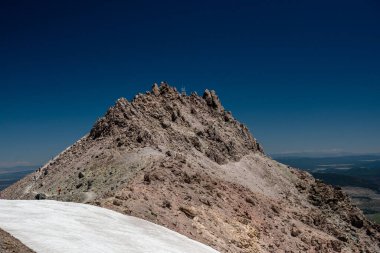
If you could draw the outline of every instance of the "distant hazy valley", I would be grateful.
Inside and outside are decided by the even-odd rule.
[[[6,188],[17,181],[25,176],[38,168],[38,166],[17,166],[19,167],[1,168],[0,169],[0,191]]]
[[[278,161],[287,165],[305,170],[309,172],[315,177],[325,182],[333,185],[342,187],[343,190],[352,197],[354,203],[358,205],[369,218],[380,224],[380,155],[352,155],[324,157],[307,157],[295,156],[273,155],[273,158]]]

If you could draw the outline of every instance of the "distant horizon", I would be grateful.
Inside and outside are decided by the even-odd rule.
[[[275,153],[271,153],[267,154],[270,156],[277,157],[291,157],[314,158],[319,157],[323,158],[330,157],[348,157],[353,156],[351,157],[358,156],[380,156],[380,152],[362,152],[364,153],[356,152],[336,152],[316,151],[303,151],[305,152],[299,151],[301,152],[291,152]]]

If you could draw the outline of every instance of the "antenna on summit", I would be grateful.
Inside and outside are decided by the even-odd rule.
[[[182,96],[186,96],[186,91],[185,87],[182,87],[181,90],[181,94]]]

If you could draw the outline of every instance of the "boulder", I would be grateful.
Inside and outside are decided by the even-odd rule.
[[[357,228],[362,228],[364,224],[363,220],[358,216],[357,215],[353,215],[350,217],[351,225]]]
[[[299,229],[295,226],[293,226],[291,230],[291,236],[295,237],[299,236],[302,232],[299,230],[301,229]]]
[[[35,195],[35,199],[38,200],[45,200],[47,198],[46,194],[42,193],[39,193]]]
[[[84,173],[83,172],[79,172],[78,177],[79,179],[80,177],[80,179],[85,177]]]
[[[182,206],[178,209],[185,214],[188,218],[193,219],[196,217],[196,214],[193,208],[190,208]]]

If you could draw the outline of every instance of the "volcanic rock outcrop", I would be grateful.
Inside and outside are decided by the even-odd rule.
[[[252,136],[246,126],[240,123],[224,108],[215,92],[206,90],[202,98],[193,92],[189,97],[166,84],[153,85],[152,90],[143,94],[136,95],[132,101],[121,98],[107,111],[106,115],[98,120],[88,134],[37,171],[4,190],[1,196],[11,199],[27,199],[44,198],[87,203],[112,209],[122,213],[139,217],[167,227],[223,252],[380,252],[380,228],[365,218],[362,213],[340,189],[329,186],[313,178],[310,174],[281,164],[266,156],[260,144]]]

